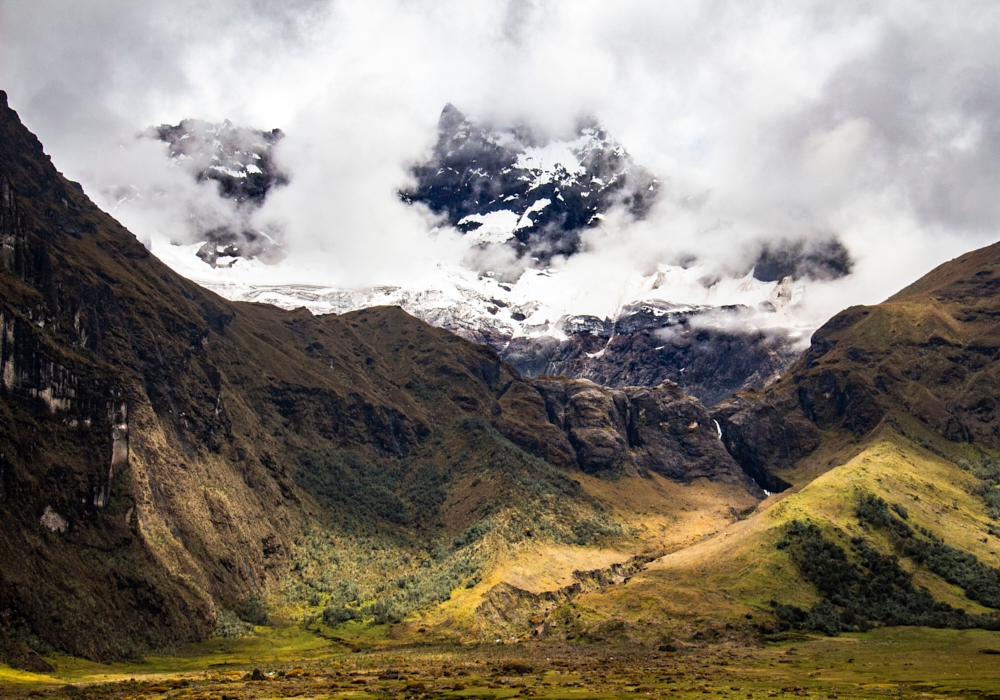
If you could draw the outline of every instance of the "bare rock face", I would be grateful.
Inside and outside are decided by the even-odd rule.
[[[776,397],[773,401],[755,402],[744,396],[735,396],[714,406],[710,415],[719,423],[723,442],[729,452],[751,478],[762,487],[772,493],[784,491],[791,485],[774,473],[792,467],[797,460],[813,451],[820,443],[821,432],[811,422],[798,414],[794,398],[786,396]]]
[[[233,125],[228,119],[219,125],[195,119],[185,119],[176,125],[164,124],[146,129],[144,137],[166,143],[168,156],[175,166],[182,168],[197,182],[213,182],[217,184],[219,197],[234,203],[232,219],[219,221],[213,217],[192,215],[188,223],[191,235],[205,242],[196,255],[213,267],[229,267],[237,258],[258,259],[268,263],[278,262],[284,255],[272,236],[280,236],[278,231],[265,232],[257,229],[251,220],[256,210],[260,208],[271,191],[288,184],[289,178],[274,161],[273,150],[284,135],[280,129],[263,130]],[[117,198],[130,198],[138,194],[131,186],[118,188]]]
[[[575,454],[577,463],[584,472],[600,474],[634,474],[657,473],[671,479],[686,482],[701,477],[729,483],[742,483],[759,495],[763,495],[727,452],[719,437],[717,427],[702,404],[697,399],[685,395],[676,384],[666,381],[655,387],[629,387],[619,390],[603,387],[586,380],[537,379],[532,382],[543,398],[549,421],[564,433]]]
[[[549,419],[564,431],[576,453],[577,461],[582,470],[593,473],[634,471],[628,452],[626,412],[628,407],[624,404],[624,396],[619,392],[613,392],[590,382],[580,381],[560,381],[548,382],[540,380],[534,383],[544,398]]]
[[[614,320],[583,316],[569,318],[562,324],[563,340],[551,336],[503,338],[501,346],[491,342],[505,360],[527,376],[556,375],[590,380],[602,385],[617,388],[632,386],[655,386],[666,380],[679,384],[684,392],[696,397],[706,405],[711,405],[742,389],[759,389],[776,380],[798,357],[794,339],[781,329],[765,333],[756,329],[694,327],[690,321],[699,314],[719,312],[713,309],[645,303],[626,307],[619,318]]]

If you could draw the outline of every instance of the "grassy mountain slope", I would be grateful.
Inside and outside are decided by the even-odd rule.
[[[663,557],[615,592],[579,599],[579,605],[590,605],[601,620],[623,620],[626,634],[640,640],[675,635],[687,638],[724,625],[774,632],[788,626],[771,601],[808,611],[823,600],[832,600],[841,624],[850,627],[857,613],[871,616],[866,624],[882,624],[881,620],[919,620],[935,600],[974,617],[950,613],[951,624],[996,627],[1000,576],[1000,468],[995,460],[998,441],[994,405],[1000,336],[992,320],[1000,310],[996,279],[1000,272],[1000,244],[952,260],[878,306],[849,308],[816,332],[810,348],[786,377],[764,391],[741,394],[713,408],[732,453],[758,482],[776,491],[751,514],[702,542]],[[860,574],[867,598],[860,602],[827,582]],[[860,500],[882,498],[887,521],[879,526],[861,514]],[[911,606],[908,613],[885,613],[892,595]],[[879,590],[885,581],[869,564],[879,566],[896,581]],[[811,523],[819,528],[803,540],[797,528]],[[816,579],[807,567],[829,567]],[[823,560],[839,549],[845,559]]]
[[[992,321],[1000,307],[994,279],[1000,272],[1000,244],[947,263],[882,304],[848,309],[824,326],[790,374],[766,390],[741,394],[713,408],[728,446],[747,472],[774,493],[749,512],[740,513],[656,560],[621,585],[597,588],[553,602],[535,601],[532,625],[520,624],[551,640],[624,640],[648,646],[783,634],[796,626],[830,632],[888,624],[922,624],[997,629],[1000,625],[1000,470],[993,400],[1000,337]]]
[[[995,449],[1000,448],[1000,421],[995,399],[1000,388],[1000,331],[994,321],[1000,313],[1000,243],[951,260],[878,306],[850,308],[838,314],[814,334],[810,348],[780,382],[764,391],[742,394],[715,407],[713,414],[723,425],[726,440],[732,454],[767,489],[780,490],[781,472],[828,441],[826,436],[839,431],[859,439],[891,415],[913,416],[927,429],[956,443],[970,441]]]

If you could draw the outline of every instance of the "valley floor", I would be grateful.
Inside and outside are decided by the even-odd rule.
[[[680,698],[716,695],[737,698],[788,697],[836,698],[919,697],[1000,697],[1000,634],[978,630],[957,631],[922,628],[884,628],[868,633],[831,637],[803,636],[761,646],[736,642],[680,646],[669,652],[631,645],[583,644],[438,645],[394,642],[372,627],[347,640],[332,641],[295,626],[263,629],[255,636],[233,640],[217,639],[189,646],[168,657],[150,657],[140,663],[106,665],[56,657],[57,672],[41,676],[0,667],[0,697],[173,699],[184,700],[304,697],[400,697],[502,698],[507,697],[588,698],[648,695]]]

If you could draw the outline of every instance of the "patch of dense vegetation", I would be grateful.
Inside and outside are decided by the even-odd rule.
[[[529,538],[584,545],[623,535],[622,526],[562,470],[519,449],[481,418],[467,417],[458,422],[459,441],[433,438],[410,458],[364,459],[357,451],[331,450],[310,452],[300,460],[294,479],[332,512],[328,525],[315,524],[295,540],[296,549],[285,591],[285,599],[313,607],[312,619],[332,626],[354,620],[378,624],[399,622],[411,612],[449,599],[454,589],[478,585],[482,569],[494,552]],[[466,517],[473,503],[474,520],[457,533],[447,525],[456,515],[446,509],[448,489],[459,483],[467,490],[460,517]]]
[[[968,598],[990,608],[1000,608],[1000,571],[981,562],[973,555],[950,546],[929,531],[918,526],[914,529],[904,521],[907,517],[906,509],[895,505],[891,506],[884,500],[872,494],[862,494],[858,499],[856,512],[861,522],[888,533],[892,545],[898,553],[926,566],[929,570],[954,585],[961,587]]]
[[[820,631],[832,635],[845,631],[865,631],[877,625],[913,625],[962,628],[982,626],[989,620],[976,618],[935,600],[929,593],[913,586],[910,575],[900,568],[896,559],[882,554],[869,545],[863,538],[852,538],[850,544],[853,561],[842,547],[824,537],[820,528],[813,524],[794,521],[786,527],[785,536],[776,544],[781,549],[785,549],[806,579],[816,586],[823,599],[807,611],[797,607],[773,603],[776,615],[798,628]]]
[[[256,594],[235,602],[230,609],[219,607],[216,611],[216,625],[213,635],[217,637],[237,637],[251,634],[255,626],[271,625],[266,601],[258,594]]]
[[[995,521],[1000,521],[1000,462],[991,457],[985,457],[979,465],[974,465],[964,459],[958,461],[958,466],[969,472],[978,480],[971,490],[972,494],[982,499],[986,506],[989,517]],[[991,526],[990,533],[1000,537],[1000,532],[995,532],[996,528]]]
[[[350,450],[324,449],[303,452],[299,458],[299,467],[294,474],[297,484],[311,494],[327,509],[363,518],[376,518],[400,525],[409,524],[421,508],[424,516],[434,516],[443,499],[440,483],[446,478],[429,465],[422,464],[414,465],[415,471],[422,472],[428,483],[427,487],[414,494],[415,498],[405,499],[403,485],[408,465],[404,460],[386,459],[375,462],[366,461],[357,452]],[[430,479],[428,472],[434,473]]]
[[[569,499],[591,502],[578,483],[557,467],[529,454],[506,439],[486,421],[477,417],[465,417],[457,426],[464,443],[450,455],[444,456],[440,438],[432,440],[412,456],[404,458],[364,456],[356,450],[342,449],[301,450],[294,478],[298,485],[313,496],[329,511],[348,515],[350,520],[367,522],[380,520],[399,525],[427,524],[436,518],[447,497],[447,485],[459,473],[475,471],[479,483],[489,481],[503,484],[514,500]],[[587,537],[622,534],[618,531],[587,519],[569,539],[580,544],[586,544]],[[497,502],[493,507],[500,509],[510,504]]]

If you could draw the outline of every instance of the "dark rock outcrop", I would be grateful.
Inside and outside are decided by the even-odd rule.
[[[788,277],[795,279],[806,278],[819,280],[840,278],[852,273],[853,261],[845,246],[833,234],[819,237],[762,242],[760,251],[753,263],[753,273],[755,278],[762,281],[780,281]]]
[[[605,474],[641,474],[654,472],[671,479],[685,482],[701,477],[728,483],[742,483],[750,490],[761,495],[758,487],[750,481],[729,455],[719,438],[716,425],[700,402],[684,393],[673,383],[665,382],[656,387],[627,387],[619,391],[600,386],[590,381],[540,378],[531,382],[542,396],[548,420],[565,434],[580,469],[588,473]]]
[[[556,254],[573,254],[579,247],[579,231],[597,224],[602,214],[615,205],[621,205],[638,218],[645,216],[660,186],[653,176],[634,163],[626,151],[594,122],[580,123],[575,140],[568,145],[580,167],[568,172],[566,162],[557,166],[524,158],[527,149],[543,146],[529,130],[520,128],[498,131],[471,122],[450,103],[442,112],[438,127],[439,137],[430,160],[411,169],[417,184],[400,195],[408,203],[423,203],[436,213],[446,215],[451,224],[465,231],[475,230],[481,223],[466,219],[499,211],[510,211],[522,222],[514,233],[514,242],[529,249],[532,255],[546,259]]]
[[[617,320],[584,316],[568,318],[560,330],[567,336],[563,341],[550,336],[533,337],[521,336],[505,341],[500,351],[503,358],[527,376],[551,375],[585,379],[610,387],[655,386],[666,380],[676,383],[687,393],[709,406],[742,389],[759,389],[776,380],[799,356],[792,339],[784,330],[765,331],[748,328],[716,328],[705,325],[692,327],[691,320],[702,313],[740,313],[739,309],[720,310],[686,307],[676,308],[652,304],[640,304],[625,308]]]
[[[217,183],[219,197],[235,202],[234,219],[221,223],[191,217],[192,237],[207,241],[198,251],[198,256],[213,267],[222,264],[219,259],[259,258],[267,262],[279,261],[283,255],[272,237],[264,234],[251,224],[251,217],[273,189],[287,184],[290,178],[274,163],[273,148],[284,136],[279,128],[266,131],[234,125],[227,120],[220,125],[194,119],[186,119],[175,125],[165,124],[147,129],[145,136],[167,143],[169,157],[197,181]],[[132,196],[126,188],[118,198]]]

